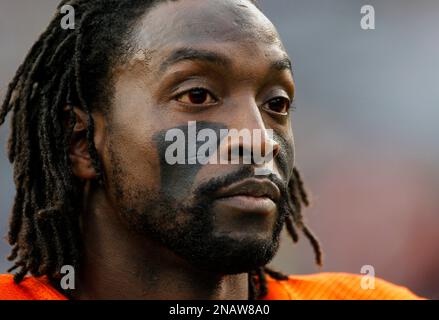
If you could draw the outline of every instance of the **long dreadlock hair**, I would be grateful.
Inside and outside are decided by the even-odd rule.
[[[130,49],[129,35],[137,19],[155,4],[165,0],[62,0],[48,27],[32,47],[10,83],[0,111],[0,125],[4,123],[8,112],[13,111],[10,137],[8,143],[8,157],[13,166],[16,191],[10,222],[8,240],[12,248],[9,260],[15,262],[8,272],[18,269],[14,276],[15,283],[20,283],[28,272],[37,277],[45,275],[52,280],[59,278],[61,267],[65,265],[79,266],[81,245],[79,222],[83,184],[73,173],[69,156],[69,143],[76,122],[72,107],[66,110],[66,106],[79,105],[87,114],[87,139],[90,156],[98,176],[98,181],[102,181],[102,167],[94,143],[94,126],[92,111],[108,104],[108,86],[102,81],[110,76],[111,66],[122,59]],[[314,248],[317,264],[322,265],[322,255],[318,241],[303,221],[302,210],[309,202],[298,170],[294,168],[294,173],[288,185],[290,195],[289,204],[290,212],[285,222],[287,230],[293,241],[298,242],[298,230],[302,231]],[[267,295],[266,274],[278,280],[288,279],[286,275],[265,267],[249,272],[249,299],[256,299]],[[62,16],[59,9],[65,5],[71,5],[75,10],[75,30],[66,30],[60,27]]]

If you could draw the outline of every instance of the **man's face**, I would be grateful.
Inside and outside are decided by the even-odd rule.
[[[289,213],[286,186],[291,176],[294,161],[293,138],[289,117],[286,113],[294,95],[294,85],[286,54],[273,26],[257,8],[246,0],[206,1],[187,0],[159,4],[145,15],[134,28],[132,41],[136,52],[127,63],[114,69],[114,99],[106,120],[105,145],[102,155],[110,198],[121,214],[122,219],[130,229],[155,240],[198,267],[222,273],[236,273],[248,271],[269,262],[277,250],[280,232],[285,216]],[[167,162],[166,151],[172,142],[166,141],[166,133],[173,129],[181,129],[189,140],[188,121],[196,121],[196,133],[203,129],[213,129],[218,135],[217,147],[229,150],[274,147],[269,176],[255,176],[255,164],[180,164],[172,165]],[[246,143],[225,144],[220,129],[260,129],[263,137]],[[232,196],[226,196],[229,186],[248,181]],[[238,192],[259,194],[260,197],[241,196]],[[267,133],[268,128],[273,130],[272,141]]]

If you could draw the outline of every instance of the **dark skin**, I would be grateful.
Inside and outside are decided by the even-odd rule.
[[[91,163],[85,138],[86,116],[80,108],[74,108],[77,120],[72,140],[70,157],[72,161],[74,174],[85,182],[84,210],[82,215],[83,259],[80,270],[76,274],[76,289],[70,294],[76,299],[248,299],[248,278],[245,272],[229,274],[225,271],[201,268],[159,240],[135,229],[137,213],[155,214],[143,206],[149,194],[165,193],[172,188],[174,201],[183,204],[191,204],[196,189],[203,183],[235,172],[240,165],[211,164],[199,166],[191,173],[163,179],[161,157],[163,151],[154,139],[164,130],[187,125],[188,121],[211,123],[218,127],[242,129],[261,129],[264,135],[258,147],[264,150],[271,146],[274,151],[273,175],[285,183],[291,177],[294,161],[293,137],[288,108],[294,96],[294,84],[286,53],[272,24],[255,6],[246,1],[203,1],[188,0],[159,4],[141,19],[134,29],[133,40],[136,49],[129,61],[121,65],[114,66],[112,74],[113,102],[107,113],[94,112],[96,147],[103,164],[105,180],[102,187],[93,183],[96,173]],[[210,213],[216,216],[211,238],[226,234],[227,240],[238,248],[236,252],[246,252],[245,243],[266,243],[271,241],[278,209],[264,216],[222,213],[221,205],[216,203]],[[157,217],[154,225],[161,233],[172,233],[176,225],[192,224],[190,213],[180,214],[176,211],[165,223]],[[253,140],[249,145],[226,144],[225,148],[255,148]],[[277,138],[269,139],[265,129],[273,129]],[[245,218],[245,227],[239,222]]]

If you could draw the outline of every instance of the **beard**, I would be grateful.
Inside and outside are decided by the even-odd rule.
[[[272,174],[261,177],[270,180],[277,185],[282,194],[277,204],[277,212],[271,235],[267,237],[259,237],[251,233],[237,238],[225,233],[215,232],[215,215],[212,210],[215,199],[214,194],[221,188],[246,178],[262,178],[254,175],[254,169],[250,166],[243,166],[237,171],[222,177],[212,179],[199,186],[193,193],[191,200],[182,201],[163,191],[156,192],[139,188],[135,190],[124,188],[123,175],[114,175],[112,183],[117,196],[114,197],[123,221],[129,229],[141,235],[154,240],[169,249],[195,267],[206,271],[224,274],[235,274],[247,272],[254,270],[269,263],[275,255],[279,246],[281,232],[286,218],[290,213],[287,184]],[[120,167],[114,172],[121,173]],[[112,163],[117,166],[117,161]]]

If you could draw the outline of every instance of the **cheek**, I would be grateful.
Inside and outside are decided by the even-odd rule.
[[[204,141],[199,141],[197,138],[201,130],[206,129],[212,129],[218,139],[210,142],[217,150],[219,144],[220,130],[226,128],[225,124],[204,121],[196,122],[196,126],[191,129],[189,129],[187,124],[171,128],[173,130],[177,130],[182,133],[179,138],[173,139],[166,139],[166,135],[170,129],[160,131],[155,134],[153,138],[156,146],[160,164],[161,191],[177,200],[183,200],[190,196],[200,170],[205,167],[197,161],[197,153]],[[167,158],[167,150],[173,145],[178,146],[184,151],[182,164],[176,163],[170,164]],[[190,147],[195,144],[194,148]]]
[[[105,172],[108,178],[108,186],[116,197],[122,197],[128,200],[136,198],[135,194],[141,190],[157,192],[160,181],[158,158],[154,150],[150,132],[141,127],[136,130],[133,125],[125,130],[119,130],[115,127],[111,128],[107,141],[105,150],[104,164]]]
[[[107,130],[108,134],[107,145],[106,167],[111,180],[115,186],[119,185],[120,189],[131,194],[142,191],[158,193],[160,186],[160,170],[159,159],[152,136],[163,127],[163,119],[154,107],[149,93],[142,88],[146,87],[134,76],[124,74],[116,81],[114,98],[108,120]]]
[[[286,178],[287,182],[291,178],[293,171],[295,161],[294,140],[292,135],[286,135],[279,132],[274,131],[273,138],[280,146],[280,151],[277,157],[277,163],[282,174]]]

